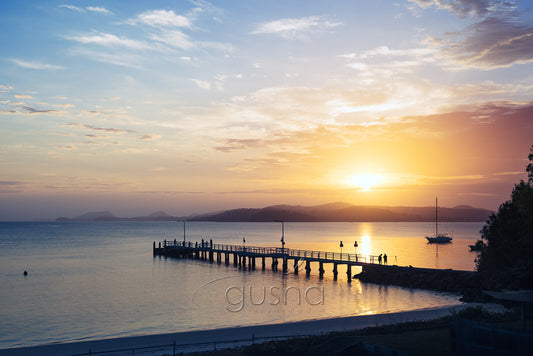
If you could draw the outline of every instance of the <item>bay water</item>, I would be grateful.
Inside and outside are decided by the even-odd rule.
[[[263,272],[260,263],[255,271],[198,260],[154,257],[152,253],[152,241],[184,239],[183,222],[70,222],[0,222],[0,348],[4,348],[125,336],[153,334],[358,315],[386,313],[459,304],[458,296],[419,290],[346,281],[345,266],[339,266],[339,280],[333,281],[332,266],[327,264],[324,279],[318,279],[318,265],[312,264],[311,276],[270,270],[269,264]],[[453,243],[445,245],[428,245],[424,236],[433,233],[434,225],[430,223],[284,223],[285,248],[341,252],[340,241],[344,253],[358,253],[368,255],[387,254],[389,264],[420,267],[474,270],[476,254],[467,247],[479,238],[480,223],[445,223],[440,229],[453,233]],[[242,245],[244,236],[247,246],[281,247],[281,223],[236,223],[186,222],[185,239],[189,241],[211,240],[215,243]],[[359,273],[356,267],[351,273]]]

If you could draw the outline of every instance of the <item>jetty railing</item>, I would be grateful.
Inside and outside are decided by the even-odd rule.
[[[224,244],[214,244],[210,241],[195,242],[189,241],[188,242],[173,240],[164,240],[163,245],[164,248],[184,248],[191,248],[209,251],[235,253],[260,256],[265,255],[272,256],[309,259],[309,260],[336,261],[340,261],[361,263],[376,264],[380,263],[379,256],[373,255],[353,254],[349,253],[322,251],[307,250],[273,247],[264,247]]]

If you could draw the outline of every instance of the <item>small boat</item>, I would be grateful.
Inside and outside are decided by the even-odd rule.
[[[429,243],[449,243],[452,241],[452,237],[451,237],[446,234],[444,234],[440,233],[442,234],[437,234],[433,236],[429,237],[428,235],[426,238],[427,239]]]
[[[473,245],[469,245],[470,251],[481,251],[483,249],[484,245],[484,244],[483,240],[477,240],[475,244]]]
[[[432,236],[426,236],[428,243],[449,243],[452,241],[452,237],[448,236],[448,234],[444,233],[439,233],[438,230],[438,198],[436,198],[435,219],[435,234]]]

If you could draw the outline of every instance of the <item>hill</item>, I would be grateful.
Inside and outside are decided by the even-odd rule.
[[[268,222],[278,220],[294,222],[427,222],[435,220],[435,207],[396,207],[374,206],[357,206],[345,203],[333,203],[316,206],[301,206],[279,205],[256,209],[236,209],[194,217],[188,219],[194,221],[244,222]],[[467,206],[458,206],[453,208],[439,208],[439,222],[455,222],[486,221],[493,211]]]

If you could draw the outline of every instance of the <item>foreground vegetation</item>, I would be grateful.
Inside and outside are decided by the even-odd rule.
[[[329,355],[382,355],[381,350],[392,350],[408,355],[420,355],[447,356],[452,354],[450,339],[450,323],[453,318],[457,317],[490,323],[495,323],[501,326],[520,329],[520,315],[516,310],[505,314],[490,314],[479,308],[469,308],[457,313],[434,321],[412,322],[393,325],[367,328],[359,330],[332,333],[324,335],[273,341],[257,344],[238,349],[221,350],[216,352],[202,353],[197,355],[215,354],[220,356],[233,355]],[[378,346],[378,350],[373,352],[364,347],[362,343]]]
[[[528,156],[529,162],[526,168],[528,176],[528,182],[522,181],[515,186],[511,194],[511,199],[501,204],[497,212],[491,216],[481,231],[481,236],[485,243],[477,260],[477,269],[480,275],[481,286],[486,289],[500,289],[504,288],[511,289],[533,289],[533,145]]]

